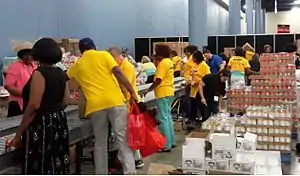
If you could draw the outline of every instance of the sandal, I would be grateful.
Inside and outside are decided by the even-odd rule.
[[[157,152],[159,153],[166,153],[171,152],[171,149],[162,149]]]

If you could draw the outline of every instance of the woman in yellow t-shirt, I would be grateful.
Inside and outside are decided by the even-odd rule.
[[[230,85],[232,89],[238,89],[246,85],[246,75],[259,74],[258,72],[253,71],[250,69],[250,65],[248,61],[245,57],[246,53],[244,49],[240,47],[237,47],[234,52],[235,52],[235,56],[231,57],[228,64],[228,68],[230,69],[231,73]]]
[[[181,57],[176,54],[178,53],[174,50],[172,50],[171,53],[171,57],[173,62],[174,68],[174,77],[180,77],[181,71],[181,69],[183,61]]]
[[[191,74],[190,86],[191,84],[190,92],[191,110],[190,117],[188,117],[189,121],[188,126],[189,130],[192,130],[194,128],[194,124],[196,120],[198,112],[198,109],[200,112],[200,100],[198,95],[197,97],[198,91],[198,85],[200,81],[201,81],[203,77],[211,73],[210,70],[210,68],[205,61],[205,60],[201,51],[197,50],[193,55],[193,60],[195,64],[195,65],[191,70]]]
[[[171,105],[173,101],[174,93],[174,68],[172,60],[170,58],[170,54],[171,50],[170,50],[169,46],[160,44],[155,46],[155,50],[156,56],[154,56],[154,64],[156,65],[156,69],[155,78],[153,83],[144,94],[150,91],[154,90],[155,97],[157,102],[159,126],[162,134],[166,137],[167,141],[164,148],[159,152],[170,152],[175,145],[175,139],[173,122],[171,114]]]

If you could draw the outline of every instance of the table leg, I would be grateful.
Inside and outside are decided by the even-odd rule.
[[[81,171],[81,164],[83,152],[83,148],[82,141],[80,141],[76,143],[76,150],[75,148],[76,152],[76,156],[75,163],[76,168],[74,169],[76,169],[75,172],[76,175],[80,175]]]

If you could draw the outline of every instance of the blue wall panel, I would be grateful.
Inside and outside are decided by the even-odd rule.
[[[94,39],[98,47],[102,49],[115,45],[121,47],[125,46],[131,48],[134,37],[169,36],[188,36],[188,0],[150,0],[148,1],[140,0],[62,0],[0,0],[0,58],[8,55],[12,55],[10,40],[34,40],[40,37],[48,36],[56,38],[62,37],[79,38],[88,36]],[[208,6],[209,35],[227,34],[228,28],[228,12],[213,1],[211,1]]]

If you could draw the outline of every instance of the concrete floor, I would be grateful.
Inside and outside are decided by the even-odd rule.
[[[176,138],[177,148],[173,149],[171,153],[158,153],[151,156],[145,159],[144,158],[145,166],[141,169],[137,170],[138,174],[144,175],[147,174],[152,175],[167,174],[167,172],[175,169],[181,166],[181,147],[184,141],[185,137],[185,135],[183,131],[177,131],[176,134]],[[298,158],[293,155],[291,164],[287,164],[283,165],[284,175],[300,175],[300,163],[298,162]],[[91,162],[84,162],[82,165],[82,172],[81,174],[85,175],[89,175],[94,174],[94,168]],[[0,172],[1,175],[9,174],[10,175],[15,175],[20,174],[20,168],[16,166],[16,167],[9,168],[5,170]],[[72,172],[74,172],[74,166],[72,166]]]

